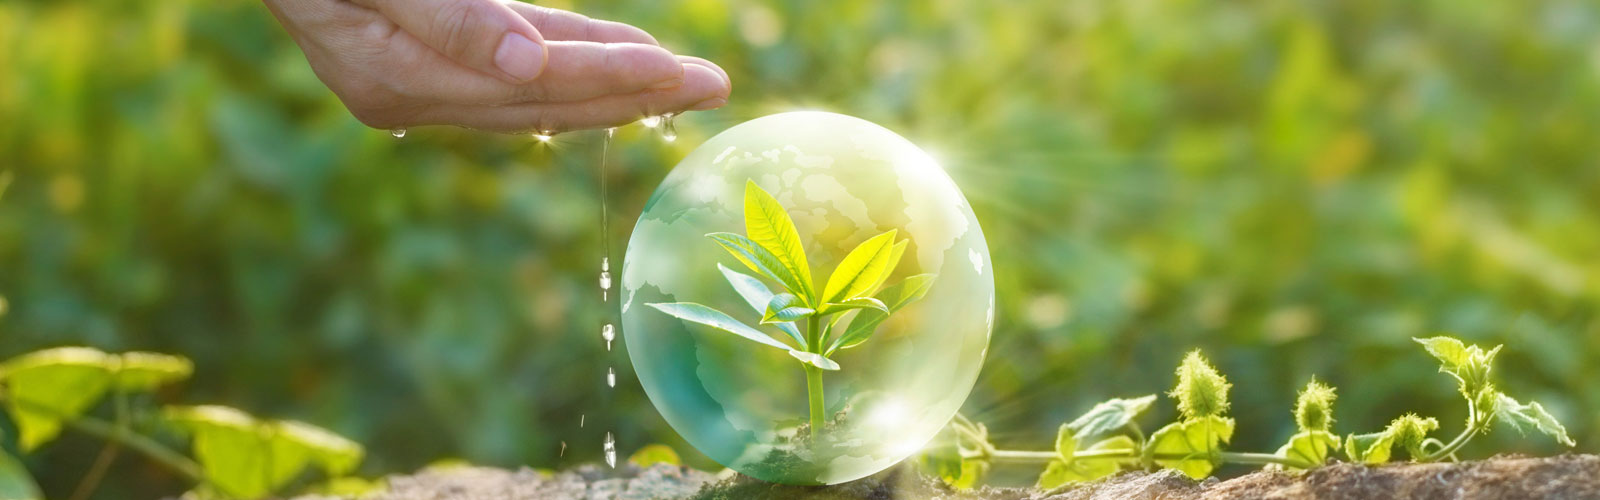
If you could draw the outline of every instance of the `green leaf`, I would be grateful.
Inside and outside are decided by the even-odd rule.
[[[776,295],[769,301],[763,314],[761,324],[786,323],[792,322],[812,316],[818,311],[806,306],[804,300],[792,294],[785,293]]]
[[[863,241],[842,260],[830,276],[819,303],[837,303],[848,299],[872,294],[872,287],[882,281],[884,275],[890,271],[888,267],[895,245],[894,239],[898,230],[891,230]]]
[[[1424,346],[1427,352],[1436,358],[1445,366],[1452,369],[1468,364],[1470,356],[1467,347],[1459,340],[1445,336],[1437,336],[1430,338],[1413,338],[1414,341]]]
[[[629,457],[628,461],[642,468],[661,463],[672,465],[681,465],[681,459],[677,453],[671,447],[661,444],[650,444],[639,449]]]
[[[910,240],[902,240],[895,243],[891,248],[889,257],[883,272],[879,273],[878,279],[867,287],[867,290],[877,290],[892,274],[897,267],[907,247]]]
[[[0,449],[0,500],[39,500],[43,497],[34,479],[17,458]]]
[[[859,297],[836,303],[826,303],[818,310],[818,314],[824,316],[830,315],[850,310],[861,309],[871,309],[886,314],[890,313],[888,308],[881,300],[871,297]]]
[[[1091,440],[1105,434],[1122,428],[1147,409],[1155,402],[1158,397],[1154,394],[1130,399],[1116,398],[1098,404],[1082,415],[1068,424],[1076,435],[1086,440]]]
[[[1234,428],[1234,419],[1211,415],[1170,424],[1153,434],[1145,452],[1153,458],[1154,462],[1164,467],[1178,470],[1195,479],[1202,479],[1208,476],[1220,461],[1221,445],[1230,441]]]
[[[193,366],[191,361],[183,357],[147,352],[126,352],[117,357],[120,361],[116,374],[117,386],[128,391],[143,391],[152,390],[161,385],[188,378],[193,373]]]
[[[1090,458],[1071,460],[1052,460],[1039,478],[1037,486],[1042,489],[1052,489],[1069,483],[1093,481],[1116,473],[1122,465],[1137,460],[1131,457],[1125,459],[1103,458]],[[1092,451],[1107,450],[1127,450],[1131,453],[1138,445],[1128,436],[1116,436],[1099,442],[1087,449]]]
[[[1058,431],[1058,435],[1055,442],[1055,450],[1062,461],[1071,463],[1074,453],[1077,449],[1078,440],[1072,428],[1068,424],[1063,424]]]
[[[1382,464],[1387,462],[1391,459],[1393,436],[1387,432],[1373,433],[1347,436],[1344,440],[1344,449],[1346,458],[1355,463],[1370,464]]]
[[[1569,437],[1565,427],[1550,414],[1538,402],[1532,402],[1526,405],[1502,393],[1499,397],[1495,410],[1495,417],[1521,432],[1525,432],[1525,428],[1530,426],[1543,433],[1554,437],[1557,441],[1570,447],[1575,446],[1575,442]]]
[[[791,219],[783,207],[768,193],[761,188],[752,180],[747,180],[744,201],[746,232],[750,239],[771,252],[790,272],[798,281],[798,287],[790,290],[810,302],[816,296],[811,283],[810,270],[800,237]]]
[[[726,279],[735,290],[750,306],[758,314],[764,314],[767,306],[774,295],[759,279],[732,270],[718,262],[717,266]],[[806,341],[803,335],[793,323],[785,322],[773,323],[773,325],[796,341],[796,345],[805,346]]]
[[[961,460],[959,468],[959,475],[952,479],[947,479],[947,481],[953,488],[963,490],[974,488],[983,477],[986,476],[990,469],[990,465],[987,461],[973,460]]]
[[[647,305],[679,319],[716,328],[762,344],[786,350],[791,348],[762,332],[744,324],[715,309],[696,303],[680,302],[682,303],[647,303]]]
[[[233,408],[206,405],[189,407],[169,407],[164,411],[165,419],[193,435],[193,452],[202,467],[207,481],[229,496],[254,498],[268,495],[297,477],[309,465],[316,465],[330,476],[339,476],[348,473],[358,465],[364,453],[359,445],[328,431],[305,423],[290,421],[262,421]]]
[[[707,236],[720,245],[748,268],[757,273],[778,281],[787,290],[809,300],[809,284],[791,270],[776,256],[770,251],[744,236],[733,233],[709,233]]]
[[[930,290],[936,274],[921,274],[906,278],[896,285],[886,288],[878,293],[877,297],[889,310],[889,314],[876,310],[864,310],[858,313],[847,329],[844,335],[838,336],[826,351],[830,354],[838,350],[854,347],[864,342],[874,334],[878,326],[889,317],[889,315],[922,298]]]
[[[0,365],[0,378],[6,381],[8,395],[5,404],[19,430],[19,446],[23,452],[31,451],[55,438],[59,433],[64,421],[76,418],[98,401],[106,392],[113,380],[111,368],[115,363],[114,357],[95,349],[80,347],[62,347],[24,354]]]
[[[1340,449],[1340,440],[1338,436],[1326,431],[1303,431],[1291,437],[1290,441],[1278,450],[1277,455],[1312,467],[1324,464],[1331,453]]]
[[[364,458],[364,450],[361,445],[325,429],[307,423],[295,421],[274,421],[274,438],[288,446],[297,448],[331,477],[343,476],[354,470]]]
[[[789,354],[804,363],[829,371],[835,371],[840,369],[839,364],[824,356],[819,354],[796,350],[789,350]]]

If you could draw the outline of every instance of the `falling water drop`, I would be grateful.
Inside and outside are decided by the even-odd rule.
[[[674,119],[674,115],[670,113],[662,116],[662,138],[667,142],[674,142],[677,138],[677,133],[675,129]]]
[[[567,444],[565,441],[561,441],[561,447],[560,451],[559,456],[564,457],[564,453],[566,448],[567,448]]]
[[[584,427],[586,418],[586,414],[580,414],[580,428]]]
[[[403,138],[407,133],[407,129],[403,128],[395,128],[390,131],[391,135],[396,138]]]
[[[605,340],[607,352],[611,350],[612,343],[615,338],[615,329],[613,325],[609,323],[603,325],[601,333],[602,338]]]
[[[654,128],[661,124],[662,120],[662,116],[646,116],[640,120],[641,124],[648,128]]]
[[[609,387],[614,388],[616,384],[616,377],[614,369],[608,368],[607,383]]]
[[[615,469],[616,461],[616,452],[615,443],[612,435],[609,431],[606,435],[604,443],[604,451],[606,463],[611,467]]]

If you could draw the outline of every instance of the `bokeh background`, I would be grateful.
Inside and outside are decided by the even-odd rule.
[[[834,110],[876,121],[935,152],[965,191],[989,236],[999,293],[999,313],[987,365],[965,412],[989,424],[1005,447],[1045,449],[1058,425],[1102,398],[1164,392],[1184,351],[1202,347],[1233,380],[1238,448],[1271,451],[1290,434],[1293,392],[1314,375],[1340,387],[1337,431],[1371,431],[1405,410],[1437,415],[1452,435],[1465,415],[1451,382],[1409,338],[1439,332],[1506,346],[1497,372],[1509,393],[1541,401],[1570,426],[1582,452],[1600,451],[1600,8],[1582,0],[1197,2],[1192,0],[688,1],[548,2],[648,28],[671,49],[714,59],[730,72],[736,89],[728,108],[679,119],[680,140],[670,145],[636,124],[619,130],[610,175],[614,224],[601,235],[597,186],[598,134],[564,133],[551,144],[444,128],[413,129],[403,140],[360,125],[318,82],[295,47],[259,2],[10,0],[0,2],[0,168],[9,182],[0,205],[0,357],[63,343],[181,353],[197,360],[196,378],[155,398],[162,402],[215,402],[328,426],[367,445],[366,475],[405,472],[446,457],[499,466],[563,467],[600,458],[603,432],[615,431],[622,454],[653,441],[676,446],[693,464],[712,466],[683,445],[640,392],[622,351],[605,352],[597,331],[606,314],[594,284],[605,236],[618,260],[635,215],[668,168],[703,139],[747,118],[800,107]],[[51,496],[65,496],[88,467],[99,443],[73,436],[25,459]],[[98,498],[144,498],[181,492],[185,485],[140,458],[124,455]],[[1561,452],[1549,439],[1504,431],[1473,444],[1464,454]],[[616,391],[602,384],[608,365],[619,371]],[[1165,399],[1148,423],[1174,414]]]

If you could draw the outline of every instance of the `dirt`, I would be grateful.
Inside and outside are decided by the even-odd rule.
[[[559,473],[467,467],[423,471],[413,475],[389,477],[389,490],[372,498],[384,500],[457,499],[502,499],[506,500],[589,499],[757,500],[768,499],[849,500],[941,499],[960,500],[1159,500],[1214,499],[1523,499],[1600,499],[1600,455],[1568,455],[1548,458],[1500,457],[1484,461],[1449,464],[1395,464],[1373,467],[1345,464],[1332,465],[1301,474],[1261,471],[1224,481],[1213,479],[1197,482],[1173,471],[1124,473],[1104,480],[1046,492],[1028,488],[985,488],[957,492],[907,466],[897,467],[862,480],[826,487],[779,486],[735,474],[715,474],[662,463],[645,469],[626,464],[614,470],[590,465]]]

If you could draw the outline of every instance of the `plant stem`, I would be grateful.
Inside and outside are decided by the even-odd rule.
[[[1223,462],[1232,463],[1254,465],[1262,465],[1275,464],[1297,468],[1307,468],[1308,466],[1298,461],[1274,454],[1260,453],[1230,452],[1220,452],[1219,456]]]
[[[1463,431],[1450,442],[1446,444],[1440,449],[1423,457],[1418,457],[1418,461],[1429,462],[1435,462],[1452,455],[1461,448],[1475,435],[1480,431],[1479,417],[1474,403],[1471,398],[1467,399],[1469,412],[1468,425]]]
[[[132,432],[119,432],[115,425],[91,416],[84,415],[69,419],[63,419],[64,424],[69,428],[116,443],[139,452],[154,461],[183,476],[194,483],[207,483],[200,466],[195,462],[151,438]],[[0,394],[0,400],[15,402],[41,413],[55,414],[53,409],[45,408]]]
[[[1255,465],[1277,464],[1297,468],[1306,468],[1307,464],[1274,454],[1234,452],[1221,452],[1219,456],[1222,462]],[[987,452],[987,457],[997,463],[1045,463],[1060,458],[1054,451],[1034,451],[993,449]],[[1109,450],[1087,450],[1074,452],[1073,460],[1127,458],[1135,458],[1136,450],[1120,449]],[[1192,456],[1181,454],[1159,454],[1154,458],[1164,460],[1184,460]]]
[[[811,435],[815,437],[821,435],[824,418],[824,398],[822,374],[822,369],[810,364],[804,364],[806,377]],[[818,334],[818,319],[814,316],[807,318],[806,327],[806,336],[808,345],[814,353],[821,350],[821,340]]]

